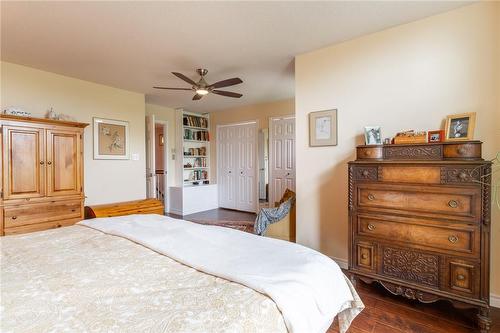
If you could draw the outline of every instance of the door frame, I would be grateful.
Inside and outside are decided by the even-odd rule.
[[[258,151],[258,143],[257,145],[258,137],[258,133],[260,126],[259,119],[254,119],[256,120],[251,120],[233,123],[224,124],[220,124],[216,125],[216,155],[217,167],[215,171],[217,183],[219,182],[219,172],[220,168],[219,157],[219,129],[225,127],[242,126],[244,125],[255,124],[255,129],[254,133],[256,141],[254,149],[255,157],[254,185],[255,189],[254,199],[256,203],[255,206],[255,213],[259,213],[259,193],[258,182],[259,184],[258,165],[259,160]],[[220,204],[220,195],[218,195],[218,201]],[[217,192],[220,193],[220,191]]]
[[[169,169],[168,159],[169,155],[169,151],[168,128],[168,121],[164,120],[155,120],[155,131],[156,129],[156,124],[161,124],[163,127],[163,136],[164,140],[163,151],[164,175],[164,203],[163,201],[164,207],[164,211],[165,213],[169,211],[168,189],[167,184],[168,186],[168,179],[170,170]],[[156,149],[154,153],[156,154]],[[155,139],[156,141],[156,136]],[[155,157],[156,160],[156,155]]]
[[[294,113],[290,115],[285,115],[281,116],[269,117],[269,162],[268,172],[269,186],[269,196],[268,201],[269,207],[274,207],[274,203],[280,200],[282,198],[276,198],[279,200],[274,200],[275,192],[274,194],[273,186],[271,186],[272,178],[272,174],[271,170],[272,170],[271,164],[274,159],[274,145],[271,145],[272,139],[271,130],[273,121],[276,120],[295,119],[295,137],[296,139],[296,117]],[[295,166],[296,170],[296,154],[294,152]],[[295,139],[295,150],[297,149],[297,143]],[[296,175],[294,175],[295,183],[296,181]]]

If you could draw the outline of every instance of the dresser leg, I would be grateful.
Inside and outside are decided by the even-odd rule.
[[[478,326],[480,330],[481,333],[488,333],[490,330],[490,328],[492,321],[490,317],[490,312],[489,308],[484,307],[480,307],[482,308],[479,308],[479,313],[477,314]]]

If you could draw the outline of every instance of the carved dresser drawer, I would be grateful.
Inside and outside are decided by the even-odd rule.
[[[435,250],[456,255],[471,256],[478,256],[480,249],[480,236],[478,227],[476,226],[459,223],[452,224],[452,223],[414,218],[373,216],[362,214],[357,214],[356,236],[367,237],[394,243],[400,243],[408,247],[419,248],[423,248],[429,250]]]
[[[481,192],[479,187],[471,187],[465,188],[446,186],[435,187],[420,185],[404,185],[368,184],[366,183],[357,185],[356,198],[356,204],[358,209],[369,209],[390,212],[390,211],[404,214],[443,217],[457,219],[465,221],[477,222],[480,220],[481,206]]]
[[[349,162],[349,272],[353,281],[360,279],[370,283],[375,281],[381,284],[392,293],[427,303],[443,299],[448,300],[461,307],[475,307],[479,309],[478,320],[482,333],[487,332],[489,327],[489,291],[491,176],[491,163],[481,159],[481,142],[477,141],[424,144],[361,146],[357,147],[357,160]]]

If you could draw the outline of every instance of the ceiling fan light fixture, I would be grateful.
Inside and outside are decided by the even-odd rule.
[[[198,88],[197,90],[196,88],[196,93],[199,95],[206,95],[210,92],[206,89],[202,88]]]

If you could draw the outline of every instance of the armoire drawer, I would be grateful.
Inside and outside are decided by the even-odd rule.
[[[83,218],[82,213],[82,203],[79,199],[74,201],[65,201],[25,205],[18,207],[4,207],[4,227],[7,228],[41,223],[66,219]]]
[[[358,208],[362,208],[380,210],[393,212],[397,211],[404,212],[408,212],[425,215],[456,218],[468,221],[478,222],[480,220],[481,202],[481,193],[479,187],[471,187],[465,188],[461,187],[441,186],[437,187],[425,186],[397,185],[360,183],[357,187],[357,199],[356,203]]]
[[[411,247],[426,248],[433,250],[445,251],[451,254],[471,256],[478,257],[480,250],[480,232],[478,226],[455,223],[455,224],[436,221],[432,221],[415,218],[373,216],[362,214],[356,215],[356,232],[358,236],[377,238],[382,240],[399,242]]]

